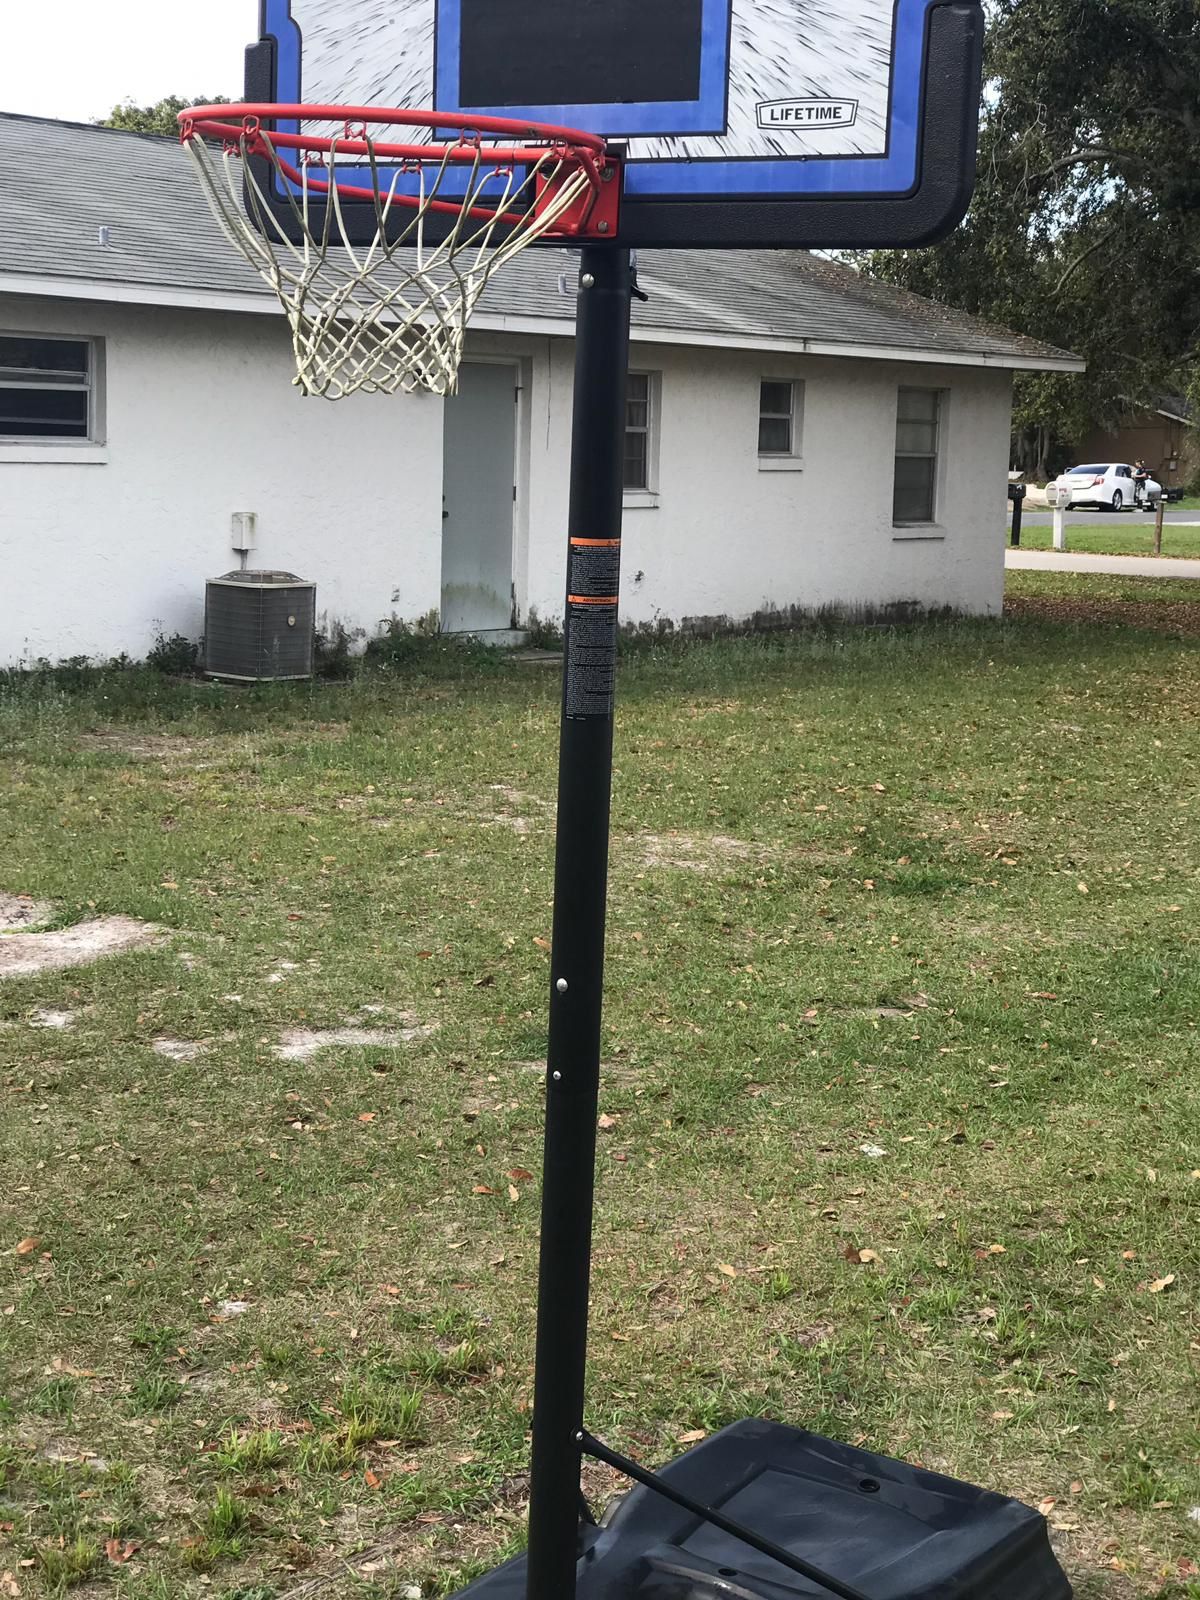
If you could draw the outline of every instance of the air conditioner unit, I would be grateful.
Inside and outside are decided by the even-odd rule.
[[[316,586],[287,571],[234,571],[206,583],[204,672],[211,677],[249,681],[308,678],[313,674]]]

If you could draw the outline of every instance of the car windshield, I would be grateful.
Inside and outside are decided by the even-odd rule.
[[[1108,472],[1109,468],[1107,464],[1100,464],[1096,465],[1082,465],[1070,469],[1068,475],[1104,475]]]

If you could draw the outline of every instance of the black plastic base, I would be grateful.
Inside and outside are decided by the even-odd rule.
[[[1050,1548],[1045,1519],[1025,1505],[982,1489],[778,1424],[751,1420],[732,1425],[663,1469],[666,1482],[878,1600],[1070,1600],[1072,1591]],[[828,1600],[828,1592],[676,1507],[652,1490],[639,1486],[619,1502],[601,1528],[581,1526],[578,1600]],[[460,1594],[473,1600],[526,1600],[526,1568],[523,1556],[476,1581]]]

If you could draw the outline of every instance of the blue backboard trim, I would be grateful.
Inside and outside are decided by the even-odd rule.
[[[702,43],[699,93],[696,101],[669,101],[613,106],[609,104],[501,106],[463,103],[460,93],[461,29],[461,0],[438,0],[436,30],[435,107],[438,111],[463,112],[554,123],[586,130],[603,128],[608,139],[693,134],[723,134],[726,122],[731,16],[731,0],[702,0]]]

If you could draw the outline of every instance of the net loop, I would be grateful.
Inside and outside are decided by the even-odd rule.
[[[273,291],[288,318],[296,364],[295,384],[304,394],[336,399],[355,393],[455,392],[468,321],[494,274],[538,238],[578,239],[610,231],[612,222],[595,220],[617,173],[599,138],[563,129],[486,119],[461,127],[442,114],[291,106],[196,108],[180,117],[181,133],[216,221],[231,244]],[[374,127],[399,125],[425,141],[401,143],[372,134]],[[322,121],[337,131],[319,135],[311,129]],[[362,210],[374,219],[373,234],[361,224]]]

